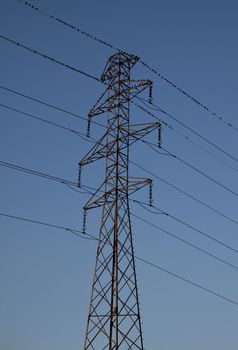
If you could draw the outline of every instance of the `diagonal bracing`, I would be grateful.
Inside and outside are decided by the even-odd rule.
[[[149,184],[151,194],[151,180],[133,177],[129,177],[129,149],[131,144],[137,141],[156,129],[160,131],[160,123],[130,125],[129,116],[130,101],[147,88],[151,90],[152,82],[148,80],[130,80],[131,68],[138,62],[139,57],[122,52],[118,52],[110,57],[102,75],[101,80],[107,84],[106,93],[103,94],[89,113],[89,129],[91,119],[100,114],[107,112],[108,116],[107,125],[107,130],[103,137],[99,140],[79,163],[81,174],[81,167],[100,159],[105,158],[106,162],[105,178],[102,184],[84,207],[85,212],[93,208],[102,207],[102,213],[90,304],[84,346],[84,350],[140,350],[144,349],[143,343],[135,266],[135,261],[132,237],[129,202],[129,195]]]

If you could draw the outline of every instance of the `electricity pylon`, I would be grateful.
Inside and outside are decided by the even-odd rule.
[[[130,80],[130,70],[140,58],[123,52],[118,52],[110,57],[101,77],[107,88],[96,104],[89,113],[88,133],[89,133],[91,118],[107,111],[108,117],[106,131],[102,137],[79,163],[81,175],[81,167],[102,158],[106,158],[105,180],[84,207],[85,215],[88,210],[102,206],[102,212],[91,298],[84,346],[84,350],[125,350],[144,349],[143,344],[140,313],[131,226],[129,200],[130,195],[146,185],[150,185],[150,198],[151,196],[151,180],[134,177],[130,177],[128,173],[129,153],[129,148],[131,144],[142,138],[153,130],[158,129],[160,134],[160,123],[129,125],[129,113],[130,101],[148,87],[151,96],[152,81],[146,80]]]

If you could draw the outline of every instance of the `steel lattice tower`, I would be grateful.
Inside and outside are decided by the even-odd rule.
[[[149,184],[151,194],[151,180],[133,177],[128,175],[129,146],[146,135],[153,130],[160,129],[160,123],[129,125],[129,113],[130,101],[148,87],[151,94],[152,81],[147,80],[130,80],[130,70],[140,58],[123,52],[118,52],[109,58],[101,78],[107,87],[106,91],[100,98],[89,114],[88,133],[90,126],[90,121],[96,115],[107,112],[108,116],[106,133],[102,137],[79,163],[81,175],[81,167],[102,158],[106,158],[106,169],[104,182],[84,207],[85,212],[90,209],[102,206],[102,214],[90,305],[84,346],[84,350],[125,350],[144,349],[143,344],[137,285],[130,216],[129,195]]]

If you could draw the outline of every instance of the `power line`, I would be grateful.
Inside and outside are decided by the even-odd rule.
[[[4,163],[6,164],[2,164],[0,165],[8,166],[9,168],[10,164]],[[61,181],[63,180],[59,181],[64,183],[67,184],[64,179],[63,181]],[[29,169],[24,169],[25,173],[26,171],[29,172]],[[144,141],[145,142],[148,144],[150,144],[148,142]],[[34,175],[36,175],[36,172],[34,172]],[[19,167],[16,169],[19,170]],[[17,168],[15,167],[14,167],[15,169]],[[235,221],[233,220],[232,220],[233,222]],[[23,170],[22,168],[21,170]],[[31,171],[30,173],[32,173]],[[38,173],[37,175],[39,175]],[[74,185],[76,185],[75,183]],[[235,223],[237,223],[236,221]],[[12,168],[12,165],[11,166]]]
[[[181,125],[188,130],[212,146],[217,149],[224,154],[235,161],[238,162],[238,159],[232,155],[225,151],[221,147],[217,146],[217,145],[206,138],[199,133],[195,131],[195,130],[188,126],[184,123],[180,121],[169,113],[157,106],[153,103],[152,103],[157,109],[157,110],[170,118],[175,121],[179,124]]]
[[[232,222],[236,224],[238,224],[237,220],[231,218],[210,206],[191,195],[182,190],[170,183],[166,180],[162,179],[161,177],[136,163],[132,161],[131,162],[139,168],[154,176],[171,187],[172,187],[192,199],[222,216]],[[238,197],[238,193],[232,190],[218,181],[213,178],[182,159],[175,155],[170,152],[164,148],[160,147],[163,150],[167,152],[167,155],[171,156],[189,167],[200,174],[201,175],[207,178],[229,192]],[[158,146],[156,144],[143,140],[141,141],[146,144],[148,146],[154,151],[159,154],[161,154],[161,152],[156,148],[154,148]]]
[[[228,188],[227,187],[221,184],[215,180],[214,181],[218,184],[220,184],[223,188],[227,189]],[[10,41],[12,42],[18,45],[19,44],[18,43],[11,40]],[[35,53],[35,50],[30,49],[30,51],[31,51]],[[21,45],[20,43],[19,45],[21,46],[25,48],[27,47]],[[66,67],[68,67],[68,65],[62,64]],[[9,90],[11,89],[7,89],[3,87],[5,90]],[[86,74],[87,76],[91,77],[91,76]],[[43,56],[44,57],[45,57],[44,53]],[[231,190],[228,189],[230,192]],[[233,190],[232,193],[234,193]],[[101,82],[99,79],[98,80]],[[0,37],[1,37],[1,36],[0,35]],[[4,36],[4,38],[5,38],[5,37]],[[7,38],[7,40],[8,40],[8,39]],[[27,48],[27,49],[28,49],[29,48]],[[37,51],[37,53],[38,53],[38,52]],[[57,61],[57,63],[58,63],[58,62]],[[12,93],[12,90],[11,91]],[[142,108],[143,108],[143,107],[142,106]],[[25,115],[26,115],[26,114],[25,113]],[[29,116],[29,115],[28,114],[28,116]],[[172,155],[172,154],[171,153],[171,155]],[[178,157],[177,158],[178,160]],[[195,168],[194,169],[195,171]],[[201,172],[200,171],[200,173],[201,173]],[[210,178],[210,177],[209,176],[209,178]]]
[[[111,44],[87,32],[80,29],[80,28],[73,25],[60,18],[48,13],[47,12],[42,10],[37,6],[37,7],[30,3],[26,1],[22,0],[15,0],[18,2],[22,4],[27,6],[33,10],[36,11],[42,15],[43,15],[58,22],[58,23],[62,24],[67,27],[83,35],[100,43],[101,44],[106,46],[114,50],[121,51],[123,51],[118,49]]]
[[[221,294],[216,292],[201,285],[182,276],[168,270],[164,268],[145,259],[138,256],[135,256],[136,259],[148,265],[166,273],[172,276],[198,288],[223,300],[238,306],[238,302],[229,298],[226,297]],[[82,231],[77,230],[62,226],[48,223],[41,221],[18,216],[16,216],[4,213],[0,213],[0,216],[5,217],[11,219],[19,220],[27,222],[54,228],[60,229],[74,234],[78,237],[83,239],[84,238],[88,238],[83,236],[87,236],[92,240],[96,241],[100,240],[98,239],[93,235],[86,233],[82,233]]]
[[[216,118],[224,124],[235,131],[238,132],[238,128],[235,127],[232,123],[228,122],[222,117],[218,114],[202,103],[187,92],[175,84],[175,83],[168,79],[159,72],[143,61],[141,59],[140,62],[141,64],[152,72],[172,87],[196,104],[206,111],[212,116]]]
[[[149,65],[144,61],[140,59],[139,62],[147,69],[154,74],[159,78],[164,81],[171,87],[207,112],[209,115],[217,119],[223,123],[223,124],[237,132],[238,132],[238,128],[231,123],[227,121],[220,115],[213,111],[208,107],[205,104],[201,103],[199,99],[193,97],[193,96],[166,77],[157,70]],[[111,43],[107,42],[108,41],[103,40],[95,35],[83,30],[78,27],[73,25],[67,21],[53,15],[45,11],[41,10],[38,6],[34,6],[32,3],[22,0],[16,0],[16,1],[41,14],[71,29],[90,39],[95,41],[102,45],[114,50],[119,51],[126,52],[118,48]]]
[[[173,131],[174,133],[193,145],[197,148],[208,154],[213,158],[217,160],[222,164],[231,169],[237,173],[238,173],[238,169],[232,166],[228,163],[216,155],[199,144],[186,135],[176,129],[170,124],[158,117],[153,113],[137,103],[132,101],[133,104],[138,108],[144,111],[144,112],[158,121],[162,124],[162,126],[168,127],[168,129]],[[141,102],[148,108],[153,109],[155,108],[150,107],[145,104],[144,99],[140,98]],[[158,150],[156,151],[160,153]],[[154,149],[153,147],[150,148]],[[144,142],[144,140],[141,141]],[[157,145],[156,148],[158,148]],[[163,154],[166,155],[168,154]]]
[[[158,210],[161,214],[162,213],[168,217],[169,217],[178,222],[188,227],[194,231],[195,231],[205,237],[217,243],[230,250],[234,253],[237,253],[238,255],[238,250],[227,244],[221,241],[201,230],[174,216],[166,212],[161,209],[154,206],[152,206],[153,208]],[[163,230],[162,228],[143,219],[141,219],[143,221],[152,226],[157,228],[161,230]],[[143,206],[143,208],[146,204],[140,201],[134,200],[133,201]],[[133,215],[139,219],[140,219],[139,217],[134,214]],[[153,211],[153,214],[160,214],[158,213],[154,213]]]
[[[3,104],[0,103],[0,107],[13,111],[20,114],[21,116],[25,116],[42,122],[67,131],[72,133],[80,137],[85,141],[92,143],[94,143],[94,141],[89,139],[90,138],[86,138],[84,134],[80,132],[62,125],[58,124],[54,122],[49,121],[40,117],[30,114],[15,108],[11,107],[7,105]]]
[[[84,192],[77,190],[68,183],[69,181],[64,179],[53,177],[50,175],[45,174],[37,172],[32,173],[34,172],[32,170],[25,168],[20,167],[22,171],[35,175],[48,178],[50,177],[51,180],[55,179],[53,180],[59,181],[78,193],[82,194],[93,194],[92,192],[86,189],[87,188],[91,188],[89,189],[96,190],[92,187],[86,186],[81,186],[84,187],[86,192]],[[221,261],[230,266],[238,269],[238,268],[231,264],[218,257],[215,257],[215,256],[196,246],[182,239],[158,226],[148,222],[144,219],[139,218],[139,217],[134,214],[133,215],[139,219],[140,219],[148,224],[152,225],[152,226],[157,228],[175,238],[199,250],[212,257],[216,258],[216,259]],[[181,220],[154,206],[153,206],[155,209],[181,223],[191,228],[196,231],[198,231],[197,229]],[[213,240],[217,243],[221,244],[226,247],[226,248],[231,249],[234,251],[234,249],[227,245],[222,242],[219,241],[203,232],[199,231],[199,233],[201,233],[207,237]],[[130,200],[133,202],[137,203],[141,205],[145,205],[146,204],[136,200]],[[10,165],[11,164],[7,163],[6,166]],[[158,211],[157,213],[153,212],[154,214],[158,214]],[[3,165],[2,162],[0,164],[1,165]],[[20,170],[18,169],[16,168],[16,170]],[[238,251],[235,250],[236,253]]]
[[[136,259],[141,261],[151,266],[172,276],[198,288],[211,294],[227,301],[236,304],[234,305],[238,305],[238,303],[237,302],[225,297],[225,299],[222,295],[207,288],[182,276],[172,272],[156,264],[149,262],[149,261],[136,256],[135,257]]]
[[[171,130],[177,135],[183,138],[197,148],[206,153],[213,158],[217,160],[222,164],[231,169],[237,173],[238,169],[234,167],[225,161],[209,150],[205,148],[193,140],[185,134],[177,130],[172,126],[166,122],[163,121],[163,125],[167,126]],[[134,102],[133,102],[138,108],[142,110],[146,113],[151,116],[155,119],[161,122],[161,118],[157,117],[156,115],[140,105]],[[158,111],[158,110],[152,107],[147,103],[145,102],[146,100],[137,96],[137,100],[138,98],[145,106],[151,110]],[[167,112],[163,113],[166,115]]]
[[[74,185],[75,187],[76,185],[76,183],[73,183],[70,181],[56,177],[49,175],[44,174],[39,172],[34,172],[33,174],[32,169],[30,173],[35,175],[43,177],[47,177],[49,179],[63,183],[67,183],[66,184],[70,183]],[[27,169],[28,171],[26,172],[29,172],[29,169]],[[1,163],[3,162],[1,162],[0,165],[2,165]],[[18,168],[17,170],[19,170]],[[74,229],[73,231],[75,231]]]
[[[0,85],[0,88],[4,90],[17,95],[25,98],[32,101],[51,108],[66,114],[83,120],[88,121],[88,118],[84,117],[80,115],[69,111],[59,107],[46,102],[35,98],[31,96],[21,93],[18,91],[14,90],[2,85]],[[104,127],[106,126],[101,123],[92,120],[91,123],[106,128]]]
[[[85,140],[89,142],[90,142],[96,141],[91,137],[92,141],[88,138],[85,138],[83,134],[77,131],[55,123],[51,122],[24,112],[13,108],[3,104],[0,104],[0,106],[1,106],[14,111],[22,114],[23,115],[30,117],[55,126],[66,130],[76,134]],[[12,92],[15,94],[17,94],[32,100],[48,106],[66,113],[72,115],[80,117],[82,119],[86,120],[88,119],[74,114],[70,112],[57,107],[39,100],[20,93],[13,90],[0,85],[0,89],[1,88],[7,91]],[[216,180],[211,178],[210,176],[204,173],[198,169],[189,164],[177,156],[162,148],[167,152],[174,158],[175,158],[188,166],[202,175],[208,178],[220,186],[234,194],[235,192],[231,190]],[[152,113],[148,111],[144,108],[136,103],[134,103],[135,105],[151,115],[157,120],[158,120],[166,126],[167,126],[171,129],[175,130],[172,126],[166,123],[162,120],[158,118]],[[95,124],[106,127],[104,125],[96,122]],[[149,145],[148,141],[143,140],[141,141]],[[188,137],[184,135],[183,136],[187,139],[189,138]],[[153,148],[156,152],[161,153],[160,152],[156,150]],[[235,170],[237,169],[232,168]]]
[[[162,147],[161,148],[165,151],[173,158],[179,161],[193,170],[206,178],[213,182],[220,187],[227,191],[231,193],[235,196],[238,197],[238,193],[232,190],[225,185],[220,182],[204,172],[194,166],[181,158],[170,152],[166,149]]]
[[[75,130],[67,128],[67,127],[48,121],[42,118],[37,117],[19,110],[3,104],[0,104],[3,107],[16,112],[21,113],[21,114],[38,120],[52,125],[66,130],[75,134],[79,136],[86,141],[91,142],[95,141],[91,136],[91,141],[90,138],[85,138],[84,134],[81,133]],[[204,173],[190,164],[186,162],[177,156],[171,153],[167,150],[166,150],[162,147],[165,151],[169,153],[172,157],[180,161],[191,168],[197,172],[198,172],[209,179],[225,189],[233,193],[234,191],[231,190],[216,180],[212,178],[208,175]],[[9,89],[0,85],[0,88],[5,89],[3,90],[9,91],[40,103],[45,104],[55,109],[60,110],[71,115],[75,115],[74,114],[68,111],[62,110],[62,109],[52,105],[36,99],[22,94],[11,89]],[[152,116],[157,120],[158,120],[163,123],[171,129],[175,129],[170,125],[169,125],[159,118],[157,118],[153,113]],[[151,115],[152,114],[141,106],[135,103],[134,104],[136,105],[140,108],[147,112]],[[147,142],[149,141],[142,140],[142,142],[148,145],[152,145],[154,144]],[[158,153],[160,153],[157,149],[151,148]],[[88,119],[80,116],[78,116],[82,119],[83,119],[87,120]],[[100,126],[105,126],[102,124],[100,124]],[[187,139],[186,135],[184,137]],[[98,124],[100,123],[95,123]]]
[[[41,57],[48,60],[53,62],[73,71],[83,75],[89,78],[99,82],[102,83],[102,81],[98,78],[77,68],[67,64],[54,58],[29,47],[21,43],[9,38],[5,36],[0,34],[0,38],[15,45],[24,49]]]
[[[166,152],[167,152],[167,156],[168,155],[175,159],[179,161],[193,170],[206,178],[213,182],[220,187],[238,197],[238,193],[232,190],[217,180],[213,178],[209,175],[205,173],[191,164],[187,162],[181,158],[177,156],[161,146],[160,148]],[[150,142],[143,140],[142,142],[146,144],[148,146],[154,151],[159,154],[161,154],[161,152],[155,148],[157,145],[151,142]]]
[[[54,181],[62,183],[68,186],[69,185],[70,186],[77,187],[77,183],[47,174],[30,169],[19,166],[13,164],[0,161],[0,166],[3,166],[16,170],[33,175],[34,175]],[[163,213],[179,222],[184,224],[185,225],[216,242],[237,253],[238,253],[238,251],[230,246],[220,241],[206,233],[202,231],[197,229],[191,225],[186,223],[181,220],[176,218],[169,214],[165,212]],[[88,192],[88,193],[93,194],[92,192],[88,191],[88,189],[92,190],[96,190],[92,187],[88,186],[87,187],[86,185],[81,187]],[[157,208],[158,210],[163,211]]]
[[[30,51],[44,58],[48,59],[65,67],[73,70],[77,72],[85,75],[88,77],[98,81],[102,83],[103,82],[99,79],[91,75],[66,64],[51,57],[41,53],[40,52],[35,50],[28,47],[4,36],[0,35],[0,38],[2,38],[14,44]],[[226,152],[216,145],[205,138],[196,132],[191,129],[192,128],[185,126],[191,131],[198,135],[212,145],[217,148],[228,156],[234,160],[238,162],[238,159]],[[219,183],[218,181],[214,180],[215,182],[225,189],[226,189],[234,194],[234,191],[229,190],[227,187]],[[184,125],[186,124],[181,123]]]
[[[236,219],[231,218],[223,213],[216,209],[199,199],[185,191],[180,188],[179,187],[164,179],[157,174],[150,170],[131,160],[129,161],[138,168],[153,176],[155,178],[156,178],[170,187],[181,193],[187,197],[191,199],[196,202],[212,211],[217,214],[232,222],[236,224],[238,224],[238,221],[234,220]]]
[[[67,128],[67,127],[60,125],[56,123],[51,122],[33,115],[19,110],[3,104],[0,104],[0,106],[1,106],[10,110],[20,113],[25,116],[33,118],[38,120],[52,125],[66,130],[78,135],[79,136],[85,140],[91,142],[92,142],[89,138],[85,138],[83,134],[75,130]],[[216,180],[212,179],[211,177],[206,174],[205,174],[198,169],[197,169],[180,158],[173,154],[162,148],[167,152],[173,157],[177,159],[183,163],[190,167],[194,170],[198,172],[211,180],[220,186],[234,194],[236,192],[232,191],[222,184]],[[143,140],[143,142],[148,144],[149,143]]]
[[[33,175],[53,181],[58,182],[65,185],[70,188],[75,187],[74,190],[79,193],[81,194],[85,194],[84,192],[77,189],[76,191],[76,188],[78,188],[78,183],[76,182],[52,175],[34,170],[29,168],[23,167],[15,164],[2,161],[0,161],[0,166],[2,166],[8,168],[25,173],[31,175]],[[89,194],[93,194],[90,190],[94,190],[96,189],[92,187],[87,185],[81,185],[81,188]]]
[[[173,273],[171,273],[169,272],[169,273],[175,277],[182,279],[187,282],[194,285],[195,287],[195,285],[200,288],[209,292],[211,292],[211,291],[196,284],[195,283],[188,280],[184,278]],[[42,57],[47,58],[54,61],[54,62],[62,64],[62,62],[60,62],[49,57],[45,55],[38,52],[34,52],[36,51],[34,49],[33,52],[41,55]],[[226,300],[229,301],[231,300],[223,297],[219,294],[212,292],[212,294],[217,295],[215,296],[221,297]],[[168,272],[167,270],[164,269],[157,266],[157,268],[158,268],[166,272]],[[84,73],[84,74],[91,78],[93,77]],[[143,259],[139,258],[141,261],[145,261]],[[238,304],[237,302],[236,302],[235,303],[237,306]],[[23,48],[27,48],[23,46],[22,46]],[[69,68],[67,65],[65,66],[68,68]],[[70,67],[71,70],[73,68],[71,67]],[[152,263],[148,263],[151,264],[152,267]],[[155,266],[154,263],[153,265]],[[18,44],[17,42],[16,44]],[[21,44],[19,45],[21,46]],[[27,49],[29,49],[28,47]]]
[[[157,229],[175,239],[193,248],[218,261],[223,263],[228,266],[233,268],[234,269],[238,270],[238,267],[219,257],[192,243],[184,239],[179,237],[173,233],[172,233],[158,225],[156,225],[141,217],[136,215],[137,214],[131,214],[139,220]]]
[[[199,169],[187,162],[181,158],[170,152],[166,149],[161,146],[159,147],[166,152],[167,152],[167,156],[168,155],[179,161],[193,170],[213,182],[220,187],[227,191],[231,193],[235,196],[238,197],[238,193],[232,190],[217,180],[213,178],[209,175],[205,173]],[[154,148],[158,146],[157,145],[151,142],[150,142],[143,140],[141,141],[146,144],[148,146],[154,151],[159,154],[161,154],[161,153],[158,149]],[[142,168],[142,169],[151,174],[153,174],[158,178],[155,174],[149,171],[144,168]],[[134,163],[134,164],[138,166],[138,164]],[[165,182],[165,180],[161,180],[164,182]]]
[[[91,192],[85,188],[84,187],[84,191],[80,191],[80,190],[75,188],[75,187],[72,186],[67,183],[64,183],[67,187],[79,194],[88,194],[86,195],[91,194],[93,193]]]
[[[88,122],[88,118],[84,117],[80,115],[61,108],[55,105],[53,105],[49,103],[42,100],[37,99],[33,97],[22,93],[18,91],[14,90],[2,85],[0,85],[0,89],[4,89],[3,90],[20,96],[30,100],[46,106],[56,110],[77,118],[84,120]],[[160,121],[160,123],[169,128],[172,129],[179,134],[181,134],[179,132],[175,130],[172,126],[163,120],[159,118],[155,117],[156,119]],[[95,121],[96,120],[91,120],[90,123],[97,125],[101,127],[105,128],[107,127],[103,124]],[[131,102],[133,103],[137,106],[141,108],[143,108],[143,107],[136,104],[137,103]],[[183,135],[183,137],[187,139],[187,138],[188,137]],[[149,113],[151,113],[150,112],[145,109],[146,112]],[[88,138],[90,138],[93,140],[95,140],[91,137]]]
[[[134,162],[135,161],[130,160],[130,163],[134,165],[138,168],[146,172],[159,180],[189,198],[219,215],[226,219],[235,224],[238,224],[238,221],[228,216],[221,212],[204,202],[193,196],[187,192],[183,190],[151,171],[143,167],[139,164]],[[31,169],[16,165],[16,164],[4,162],[5,161],[0,161],[0,166],[2,166],[25,173],[48,179],[54,181],[59,182],[65,185],[69,185],[74,187],[78,187],[78,183],[58,177],[41,172]],[[83,186],[81,185],[82,188],[88,188],[93,190],[93,188],[88,186]]]
[[[43,221],[35,220],[23,217],[17,216],[12,215],[4,213],[0,213],[0,216],[12,219],[23,221],[36,224],[41,225],[52,228],[54,228],[67,231],[68,232],[70,232],[79,237],[83,239],[90,239],[83,235],[83,232],[77,229],[74,229],[67,227],[44,222]]]
[[[152,103],[153,106],[156,106],[156,109],[157,111],[162,113],[178,123],[201,139],[206,142],[210,145],[218,150],[233,160],[237,162],[238,162],[238,159],[224,150],[220,147],[208,139],[206,138],[196,131],[182,122],[172,115],[159,107]],[[143,107],[136,104],[137,106],[138,107],[144,110],[144,111],[155,119],[158,119],[154,114],[149,112],[144,108]],[[149,107],[147,106],[147,108],[151,108]],[[140,99],[141,101],[141,98],[137,98]]]
[[[50,180],[58,182],[65,184],[69,184],[69,185],[77,187],[77,183],[72,181],[68,180],[58,177],[48,174],[33,170],[33,169],[28,168],[20,166],[15,164],[2,161],[0,161],[0,166],[6,167],[12,169],[23,172],[28,174],[33,175],[44,178]]]
[[[175,159],[179,161],[183,164],[187,166],[196,172],[213,182],[218,186],[231,193],[235,196],[238,197],[238,193],[232,190],[225,185],[220,182],[204,172],[194,166],[181,158],[172,153],[166,149],[164,147],[160,146],[160,149],[164,150],[167,154],[162,153],[164,154],[162,155],[168,155]],[[141,141],[154,151],[159,154],[162,152],[154,147],[159,147],[155,144],[144,140]]]

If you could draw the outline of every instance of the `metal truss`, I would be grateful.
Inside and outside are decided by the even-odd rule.
[[[151,180],[133,177],[129,176],[128,169],[130,145],[139,140],[155,129],[160,130],[160,123],[130,125],[129,120],[130,101],[147,88],[151,91],[152,82],[148,80],[130,80],[131,69],[140,58],[123,52],[118,52],[109,58],[101,78],[107,86],[106,90],[89,113],[89,123],[94,116],[107,112],[108,116],[106,132],[79,163],[80,168],[102,158],[106,159],[105,179],[103,183],[84,207],[85,211],[102,206],[102,213],[96,259],[84,347],[84,350],[144,350],[143,343],[135,265],[130,214],[129,199],[130,195],[146,185],[151,185]]]

